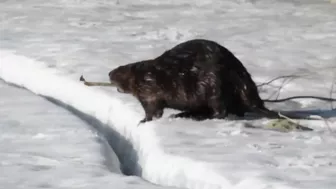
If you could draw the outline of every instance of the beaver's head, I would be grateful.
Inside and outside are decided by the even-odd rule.
[[[109,76],[110,82],[116,85],[118,92],[125,93],[131,93],[132,91],[131,89],[133,77],[130,66],[126,65],[122,66],[120,66],[116,68],[109,72]]]

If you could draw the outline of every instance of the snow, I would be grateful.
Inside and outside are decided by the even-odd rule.
[[[133,188],[127,181],[128,177],[121,175],[115,165],[119,163],[112,157],[114,168],[119,173],[110,173],[101,163],[103,156],[99,149],[111,146],[120,161],[122,170],[140,177],[154,184],[192,189],[197,188],[333,188],[336,183],[335,161],[336,157],[335,144],[336,112],[330,108],[330,103],[313,100],[296,100],[279,104],[266,104],[271,108],[317,114],[323,116],[326,120],[309,121],[305,120],[299,122],[316,130],[312,132],[298,132],[284,133],[245,128],[246,123],[259,127],[268,123],[266,119],[232,121],[224,120],[209,120],[201,122],[167,118],[174,110],[165,110],[164,118],[138,126],[139,120],[143,118],[143,109],[132,96],[118,93],[115,89],[98,87],[94,88],[85,86],[77,80],[82,73],[87,80],[108,81],[107,73],[116,66],[156,56],[180,42],[194,38],[205,38],[214,40],[230,49],[245,65],[258,83],[283,75],[296,74],[301,76],[282,88],[280,97],[299,95],[312,95],[329,96],[332,84],[335,80],[336,19],[335,6],[328,1],[287,0],[227,1],[212,0],[202,1],[131,1],[79,0],[46,2],[41,0],[26,0],[20,2],[6,1],[1,3],[0,78],[45,97],[68,111],[53,107],[62,115],[52,115],[50,121],[42,122],[35,117],[47,116],[39,113],[24,125],[35,131],[24,138],[25,132],[14,128],[18,120],[27,118],[27,107],[43,108],[37,111],[42,112],[53,105],[39,98],[31,103],[23,101],[12,107],[13,99],[5,92],[7,106],[12,113],[12,120],[5,120],[1,140],[21,138],[26,148],[14,143],[12,147],[3,146],[1,168],[6,167],[6,162],[14,162],[15,166],[8,166],[5,172],[13,173],[10,177],[0,174],[0,185],[9,188],[22,179],[34,186],[43,182],[34,180],[48,174],[25,169],[31,166],[39,167],[39,163],[53,168],[48,172],[55,180],[42,179],[52,188],[73,187],[76,182],[82,183],[84,188],[115,186],[122,188]],[[10,159],[16,148],[45,155],[17,157]],[[1,86],[19,96],[22,92],[22,99],[37,98],[26,92],[5,85]],[[78,165],[70,159],[62,159],[58,153],[75,155],[86,164]],[[265,99],[277,91],[276,86],[261,88],[261,94]],[[136,188],[159,187],[143,181],[137,177],[130,177],[136,180]],[[95,136],[87,127],[92,127],[109,145],[100,144],[94,140]],[[55,146],[59,153],[40,145]],[[55,131],[55,126],[48,126],[47,122],[55,123],[60,131]],[[20,176],[16,175],[16,168],[25,173]],[[62,117],[71,119],[71,123],[63,122]],[[65,137],[68,139],[53,138],[48,135]],[[20,160],[32,165],[20,165]],[[92,164],[97,165],[98,169],[92,168]],[[76,138],[82,141],[66,140]],[[73,171],[67,172],[69,165]],[[35,140],[42,141],[36,145]],[[274,84],[281,85],[281,81]],[[98,178],[95,173],[102,176]]]
[[[126,177],[121,175],[120,164],[117,157],[104,137],[83,120],[75,116],[64,109],[55,105],[50,102],[23,89],[8,85],[2,81],[0,83],[0,100],[1,98],[0,125],[1,130],[0,139],[1,144],[0,149],[0,188],[23,188],[27,189],[44,188],[97,188],[118,186],[118,188],[123,189],[141,188],[146,189],[155,189],[160,187],[154,186],[137,177]]]

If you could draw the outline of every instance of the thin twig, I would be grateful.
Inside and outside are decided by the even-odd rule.
[[[336,101],[336,99],[332,98],[323,97],[317,96],[291,96],[293,97],[289,97],[281,99],[276,99],[274,100],[266,99],[262,101],[267,102],[274,102],[272,103],[278,102],[282,102],[294,99],[305,99],[305,98],[322,100],[323,101],[327,101],[331,102]]]
[[[327,120],[328,119],[326,119],[321,116],[317,115],[314,115],[312,116],[320,120],[323,120],[328,130],[332,133],[333,131],[330,126]]]
[[[330,98],[334,97],[333,96],[333,92],[334,86],[335,82],[334,84],[335,76],[335,74],[334,74],[332,83],[330,91]],[[333,110],[334,109],[333,104],[333,102],[331,102],[331,110]]]
[[[281,79],[285,79],[282,82],[282,83],[276,92],[275,92],[269,96],[269,99],[273,97],[273,96],[277,94],[277,97],[276,98],[277,100],[280,94],[281,89],[284,87],[286,81],[291,81],[297,78],[303,77],[305,75],[290,74],[292,75],[289,75],[279,76],[267,82],[259,84],[258,86],[257,84],[257,87],[261,87],[265,85],[268,85],[275,81]]]
[[[267,82],[263,83],[257,85],[257,87],[261,87],[265,85],[268,85],[273,82],[280,79],[289,78],[300,78],[314,74],[313,75],[317,74],[312,72],[313,71],[307,71],[307,73],[302,73],[298,72],[295,74],[280,76],[277,77]],[[315,73],[316,71],[318,72],[325,71],[329,71],[335,69],[336,69],[336,66],[330,66],[332,67],[316,68],[314,69]]]
[[[85,80],[83,76],[81,76],[80,78],[80,82],[81,80],[85,85],[90,86],[110,86],[114,87],[117,86],[113,83],[101,82],[89,82]]]
[[[276,97],[277,100],[279,97],[281,90],[285,86],[285,82],[287,82],[286,84],[288,84],[290,82],[295,79],[294,78],[287,78],[286,81],[284,82],[280,87],[277,94],[277,97]],[[287,82],[288,81],[288,82]]]
[[[270,95],[268,99],[272,98],[273,96],[277,94],[277,96],[276,98],[277,100],[280,94],[281,89],[285,86],[286,81],[295,79],[292,77],[288,77],[286,78],[285,78],[280,86],[277,91]]]
[[[260,86],[268,85],[273,82],[280,79],[287,78],[296,78],[301,76],[295,75],[286,75],[284,76],[280,76],[273,79],[267,82],[259,84],[259,85],[256,86],[258,87],[262,87]]]

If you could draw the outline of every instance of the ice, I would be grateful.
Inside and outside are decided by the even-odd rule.
[[[180,119],[172,120],[166,117],[174,111],[166,110],[163,118],[137,127],[138,121],[143,118],[143,110],[137,101],[131,96],[117,93],[115,89],[105,88],[89,88],[79,83],[78,78],[83,74],[89,80],[108,81],[107,73],[116,66],[156,56],[180,42],[193,38],[205,38],[215,40],[235,53],[248,69],[257,83],[264,82],[280,75],[296,74],[301,77],[290,82],[281,89],[280,98],[295,95],[312,95],[329,96],[336,93],[330,90],[335,78],[336,21],[335,6],[328,1],[312,1],[296,0],[280,1],[274,0],[228,1],[210,0],[199,2],[185,0],[164,2],[160,1],[100,1],[82,0],[45,2],[40,0],[26,0],[19,3],[14,1],[5,1],[0,4],[1,28],[0,44],[1,49],[0,78],[28,89],[37,94],[51,98],[50,100],[89,122],[94,122],[94,130],[103,133],[120,160],[123,169],[156,184],[186,188],[293,188],[297,189],[320,188],[333,188],[335,184],[335,131],[336,127],[335,110],[331,108],[330,103],[313,100],[296,100],[279,104],[268,103],[268,107],[289,111],[298,111],[320,115],[327,120],[301,121],[301,124],[314,128],[315,132],[298,132],[284,133],[245,128],[246,123],[256,126],[267,124],[267,119],[245,121],[209,120],[201,122]],[[122,189],[126,177],[119,175],[123,180],[119,182],[114,179],[99,180],[94,177],[86,182],[96,186],[110,186],[117,181]],[[262,98],[276,97],[277,88],[282,82],[261,89]],[[36,140],[42,140],[51,136],[39,132],[30,137]],[[36,160],[50,166],[57,166],[53,160],[43,158]],[[10,121],[8,125],[17,125],[19,118]],[[43,148],[37,149],[47,154],[52,153]],[[62,180],[62,175],[57,175],[54,180]],[[70,186],[76,179],[68,181],[66,186]],[[3,137],[15,137],[4,132]],[[12,177],[13,181],[21,180],[17,177]],[[24,156],[22,161],[30,161]],[[49,187],[58,188],[57,184]],[[136,184],[137,188],[144,185]],[[88,175],[95,173],[90,171]]]

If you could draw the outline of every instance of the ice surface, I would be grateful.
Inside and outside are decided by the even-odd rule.
[[[328,117],[329,128],[324,121],[301,121],[304,124],[317,130],[309,133],[300,132],[282,133],[243,128],[246,123],[258,126],[267,123],[266,119],[247,121],[213,121],[196,122],[188,120],[170,120],[166,117],[174,111],[166,111],[164,118],[138,127],[135,126],[143,116],[143,111],[138,102],[130,96],[117,93],[114,89],[102,88],[89,88],[80,84],[78,78],[82,73],[89,80],[107,81],[107,74],[109,70],[119,65],[156,56],[179,42],[189,39],[202,37],[215,40],[227,47],[237,55],[252,74],[255,80],[260,83],[280,75],[299,74],[301,77],[292,81],[281,90],[280,97],[299,95],[314,95],[329,96],[332,83],[335,79],[336,45],[336,22],[335,5],[327,1],[312,1],[294,0],[290,1],[264,0],[219,1],[215,0],[198,2],[184,0],[180,1],[100,1],[82,0],[45,2],[36,0],[28,0],[19,2],[7,1],[0,4],[1,24],[1,49],[0,77],[8,81],[21,85],[38,94],[50,96],[63,102],[63,107],[71,109],[64,104],[75,107],[79,112],[73,111],[80,117],[91,116],[102,122],[98,130],[112,132],[112,146],[121,159],[125,169],[154,183],[189,188],[287,188],[334,188],[335,184],[335,131],[336,127],[335,110],[330,110],[330,103],[313,100],[295,100],[280,104],[267,104],[272,108],[291,111],[300,110]],[[264,98],[271,97],[278,88],[274,86],[260,89]]]

